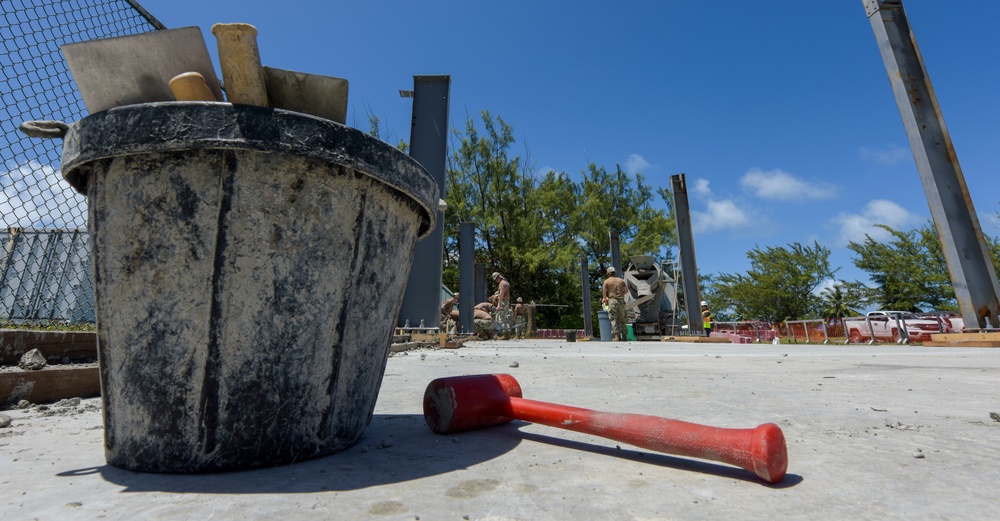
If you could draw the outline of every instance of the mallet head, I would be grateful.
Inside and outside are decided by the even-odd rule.
[[[518,382],[509,374],[484,374],[434,379],[429,383],[425,391],[423,406],[425,421],[432,431],[439,434],[445,434],[494,426],[511,421],[510,417],[504,415],[510,412],[509,397],[522,397],[522,392]]]

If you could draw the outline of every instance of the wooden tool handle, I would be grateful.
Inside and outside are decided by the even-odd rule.
[[[223,24],[219,23],[212,26],[212,32],[217,38],[218,52],[227,99],[230,103],[263,106],[268,106],[264,72],[261,65],[257,40],[257,29],[249,24],[241,23]]]
[[[169,87],[176,101],[218,101],[207,84],[203,76],[196,72],[186,72],[177,75],[172,78],[169,83]]]

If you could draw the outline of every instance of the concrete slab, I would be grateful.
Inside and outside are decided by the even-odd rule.
[[[995,487],[1000,481],[1000,422],[990,419],[990,412],[1000,412],[1000,350],[903,346],[843,346],[566,342],[560,339],[470,343],[455,350],[423,349],[395,354],[389,361],[374,418],[360,443],[342,453],[279,467],[218,474],[162,475],[126,471],[105,465],[99,399],[83,400],[81,406],[5,411],[14,424],[0,430],[0,511],[5,519],[418,519],[549,520],[578,519],[995,519]],[[771,421],[781,426],[788,441],[789,469],[784,483],[767,486],[749,472],[721,464],[649,452],[601,438],[522,422],[448,436],[433,435],[421,419],[423,389],[433,377],[502,372],[516,376],[527,398],[608,411],[642,413],[722,427],[747,428]]]

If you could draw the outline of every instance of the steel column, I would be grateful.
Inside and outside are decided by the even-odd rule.
[[[475,263],[474,286],[474,304],[485,302],[486,300],[485,268],[485,264],[481,263]]]
[[[863,0],[877,41],[900,112],[945,258],[959,309],[968,330],[983,329],[991,318],[995,319],[1000,310],[1000,287],[969,192],[939,105],[907,18],[901,0]]]
[[[583,257],[581,261],[582,290],[583,312],[585,337],[589,338],[593,337],[592,317],[591,298],[591,291],[589,275],[589,265],[587,257]]]
[[[474,259],[475,251],[475,229],[473,223],[463,222],[460,226],[459,251],[459,265],[460,269],[459,284],[459,326],[458,331],[462,333],[473,333],[473,310],[475,303],[474,287],[475,267]]]
[[[705,336],[700,307],[700,295],[693,237],[691,226],[685,175],[681,174],[671,175],[671,186],[677,231],[679,252],[678,256],[681,267],[681,276],[683,285],[688,323],[688,335]]]
[[[620,239],[619,232],[614,230],[609,231],[610,248],[612,265],[616,270],[618,276],[623,277],[623,270],[620,251]]]
[[[442,198],[445,198],[445,175],[448,129],[450,75],[436,76],[414,76],[413,103],[410,142],[410,156],[421,164],[436,181]],[[397,323],[402,326],[408,319],[412,326],[423,323],[425,327],[439,327],[442,277],[444,212],[438,210],[436,227],[429,235],[416,244],[407,286]]]

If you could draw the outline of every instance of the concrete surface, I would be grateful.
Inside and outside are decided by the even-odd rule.
[[[3,519],[345,519],[454,520],[783,519],[997,519],[996,485],[1000,482],[1000,424],[989,415],[1000,410],[1000,349],[869,346],[742,345],[638,342],[611,343],[534,340],[470,343],[458,350],[421,349],[397,354],[390,359],[373,420],[360,443],[341,453],[284,466],[229,473],[174,475],[129,472],[105,464],[99,399],[86,400],[79,406],[4,411],[14,423],[0,430],[0,509]],[[502,372],[516,376],[527,398],[608,411],[642,413],[722,427],[749,428],[770,421],[782,427],[788,442],[789,466],[787,478],[776,486],[765,485],[749,472],[727,465],[648,452],[601,438],[522,422],[448,436],[433,435],[422,421],[421,396],[428,381],[441,376]]]

